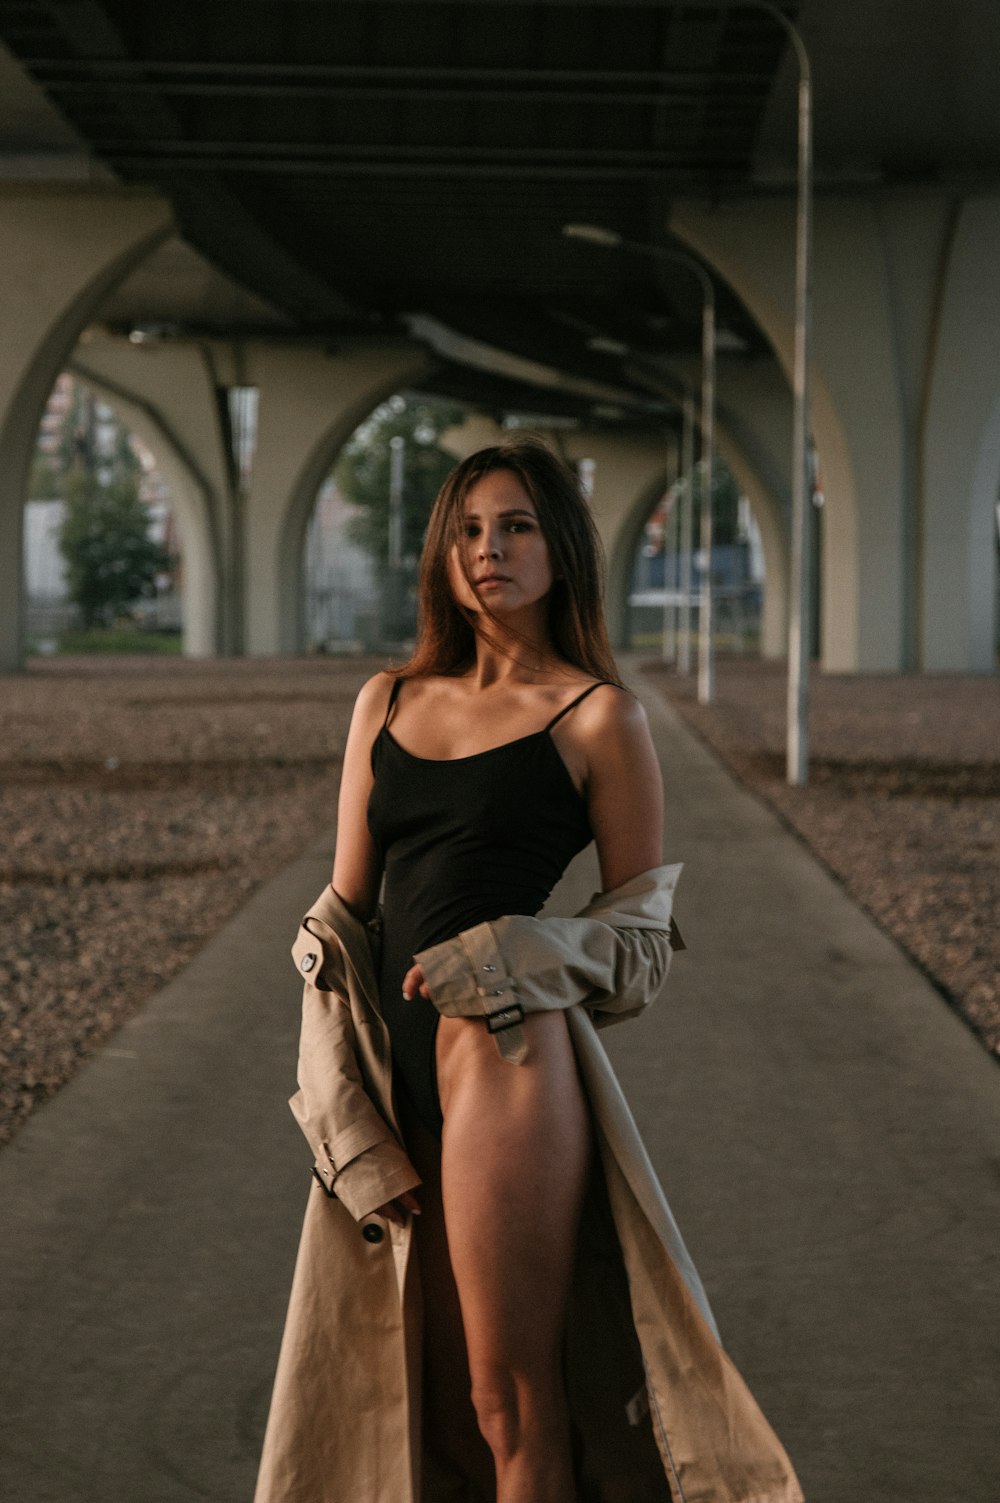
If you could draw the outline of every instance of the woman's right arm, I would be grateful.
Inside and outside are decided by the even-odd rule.
[[[356,917],[366,923],[376,912],[382,876],[379,855],[367,824],[367,806],[374,780],[371,762],[372,747],[385,719],[393,677],[384,671],[367,681],[358,695],[345,748],[339,796],[335,856],[332,880],[333,889]],[[397,1225],[404,1225],[408,1213],[419,1214],[420,1206],[412,1190],[407,1190],[377,1208],[376,1213]]]
[[[366,922],[375,915],[382,875],[377,849],[367,826],[367,806],[374,779],[371,764],[371,748],[385,718],[392,681],[391,674],[380,673],[365,683],[357,698],[345,749],[339,796],[335,858],[332,881],[335,891],[358,918]]]

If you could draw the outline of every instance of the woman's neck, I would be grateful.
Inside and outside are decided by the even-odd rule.
[[[558,654],[545,633],[515,635],[499,630],[492,624],[490,640],[485,640],[477,631],[476,638],[476,658],[469,671],[469,677],[481,688],[506,680],[510,682],[536,682],[553,675],[563,675],[567,669],[567,664]]]

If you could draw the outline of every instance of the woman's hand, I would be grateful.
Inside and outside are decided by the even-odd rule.
[[[421,1215],[421,1208],[413,1192],[407,1191],[384,1205],[377,1208],[375,1214],[380,1216],[399,1227],[405,1226],[407,1213]]]
[[[414,964],[407,972],[403,980],[402,993],[405,1000],[410,1001],[418,994],[426,1000],[432,1000],[422,969],[419,964]]]

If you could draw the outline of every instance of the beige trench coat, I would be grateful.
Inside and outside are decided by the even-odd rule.
[[[471,929],[419,955],[435,1004],[445,1016],[491,1014],[500,1050],[515,1069],[523,1046],[518,1018],[530,1010],[564,1007],[599,1146],[581,1224],[567,1334],[567,1382],[576,1435],[582,1498],[595,1503],[799,1503],[803,1497],[787,1456],[719,1342],[708,1303],[595,1028],[642,1010],[660,990],[669,966],[672,895],[681,867],[666,865],[596,897],[574,919],[507,917]],[[358,922],[329,886],[304,918],[291,953],[305,979],[298,1090],[290,1104],[315,1154],[314,1188],[307,1205],[254,1503],[451,1503],[424,1467],[420,1439],[420,1352],[424,1323],[433,1337],[433,1309],[423,1310],[411,1225],[395,1229],[373,1214],[378,1206],[420,1183],[402,1145],[393,1105],[389,1039],[377,1005],[376,934]]]

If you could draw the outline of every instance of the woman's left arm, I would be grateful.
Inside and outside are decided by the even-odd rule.
[[[607,688],[590,695],[569,719],[566,733],[572,749],[585,768],[585,792],[600,865],[602,888],[606,891],[622,885],[636,875],[659,865],[662,860],[663,822],[663,786],[644,708],[632,694]]]

